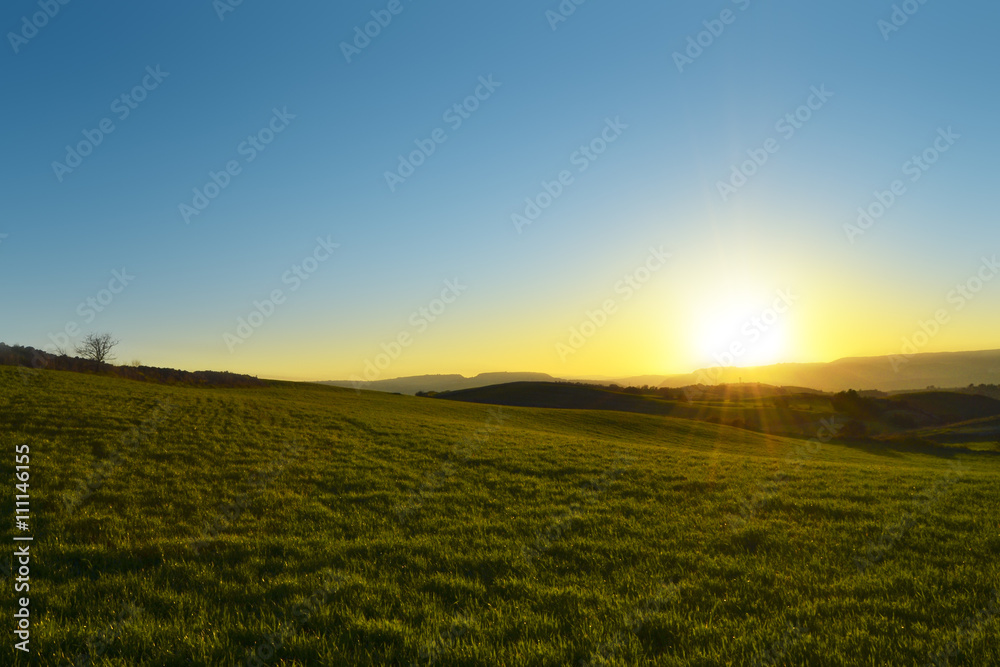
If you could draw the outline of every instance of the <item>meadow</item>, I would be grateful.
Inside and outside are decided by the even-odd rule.
[[[0,436],[5,510],[14,517],[15,448],[30,448],[31,654],[12,650],[14,664],[73,665],[966,665],[1000,664],[1000,515],[1000,455],[957,446],[923,451],[838,440],[836,424],[820,426],[812,439],[792,438],[666,415],[493,406],[283,382],[232,388],[169,386],[85,374],[0,367]],[[6,600],[16,598],[10,575],[4,577]],[[4,537],[17,535],[10,519]]]

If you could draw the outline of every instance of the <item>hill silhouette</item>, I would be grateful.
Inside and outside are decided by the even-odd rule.
[[[221,371],[188,371],[139,365],[131,366],[118,366],[106,363],[102,364],[89,360],[63,354],[55,355],[30,347],[0,343],[0,365],[36,369],[56,370],[116,377],[129,380],[174,385],[225,387],[258,387],[267,385],[266,381],[250,376]]]
[[[710,367],[687,374],[663,376],[659,386],[676,387],[699,384],[730,384],[742,381],[782,386],[793,385],[809,387],[826,391],[843,391],[853,388],[876,388],[884,391],[921,390],[931,387],[963,387],[971,384],[1000,384],[1000,350],[947,353],[924,353],[907,356],[887,356],[843,358],[829,363],[788,363],[754,367]]]
[[[522,381],[527,382],[537,382],[554,381],[558,379],[544,373],[522,372],[491,372],[468,377],[457,374],[423,375],[371,381],[342,380],[336,381],[323,381],[319,383],[332,386],[415,395],[419,392],[433,391],[437,392],[450,391]]]
[[[575,382],[605,386],[656,386],[668,388],[726,385],[757,384],[809,391],[837,392],[852,389],[876,389],[886,392],[926,390],[930,387],[958,388],[973,385],[1000,385],[1000,349],[970,352],[913,354],[906,357],[896,356],[852,357],[825,363],[786,363],[754,367],[711,367],[684,374],[668,375],[644,375],[624,377],[579,377],[572,380],[534,372],[491,372],[469,377],[457,374],[433,374],[367,381],[347,380],[324,381],[319,383],[332,386],[415,395],[419,392],[446,392],[517,382]],[[973,393],[983,393],[980,388]]]
[[[433,394],[434,398],[466,402],[522,407],[593,410],[608,410],[646,414],[669,415],[675,412],[679,406],[677,400],[667,400],[678,397],[668,389],[669,394],[644,395],[591,385],[550,382],[514,382],[502,384]]]

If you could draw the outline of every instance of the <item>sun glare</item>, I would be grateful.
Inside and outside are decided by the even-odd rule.
[[[744,296],[720,300],[704,310],[699,323],[692,331],[693,336],[692,347],[698,359],[698,364],[704,366],[740,367],[772,364],[788,360],[789,348],[792,342],[790,333],[792,325],[788,316],[790,306],[780,298]]]

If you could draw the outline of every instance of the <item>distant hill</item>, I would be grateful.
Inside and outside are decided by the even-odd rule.
[[[754,367],[706,368],[693,373],[666,377],[660,385],[666,387],[680,387],[699,384],[713,385],[722,383],[757,382],[773,385],[795,385],[833,392],[851,389],[879,389],[883,391],[915,390],[931,387],[964,387],[970,384],[1000,384],[1000,350],[948,353],[929,353],[912,355],[899,365],[901,358],[888,356],[846,358],[827,363],[793,363]],[[893,359],[898,363],[894,369]]]
[[[877,397],[851,391],[834,394],[821,394],[809,389],[752,384],[705,387],[627,389],[565,382],[517,382],[434,394],[432,398],[456,401],[518,407],[582,410],[603,410],[665,416],[730,425],[773,434],[797,437],[813,437],[828,418],[837,418],[845,438],[900,437],[916,429],[939,428],[972,420],[1000,418],[1000,401],[989,397],[948,391],[927,391]]]
[[[836,392],[851,389],[876,389],[884,392],[924,390],[930,387],[943,388],[962,388],[971,385],[1000,385],[1000,350],[969,352],[916,354],[906,358],[887,356],[846,358],[827,363],[789,363],[755,367],[715,367],[678,375],[646,375],[617,378],[579,378],[575,380],[607,386],[657,386],[671,388],[689,387],[694,385],[747,384],[756,383],[804,392],[811,391]],[[516,382],[562,382],[567,381],[544,373],[520,372],[483,373],[470,378],[458,374],[413,376],[359,383],[350,380],[328,381],[320,383],[335,386],[406,394],[453,391]]]
[[[550,382],[558,380],[548,374],[527,372],[495,372],[493,373],[482,373],[474,377],[468,378],[458,374],[413,376],[359,383],[348,380],[319,382],[325,385],[413,395],[419,392],[438,392],[453,391],[513,382]]]
[[[894,409],[923,413],[932,417],[940,424],[949,424],[983,418],[1000,416],[1000,401],[989,397],[952,392],[933,391],[895,395],[885,400]]]
[[[515,382],[504,384],[439,393],[434,398],[465,402],[521,407],[532,407],[566,409],[609,410],[647,414],[667,415],[674,413],[678,406],[676,402],[657,397],[631,394],[590,386],[567,383],[547,382]]]
[[[924,441],[946,445],[963,445],[967,446],[973,443],[981,443],[985,449],[1000,451],[1000,417],[989,417],[971,420],[942,427],[934,426],[907,432],[903,437],[917,438]]]

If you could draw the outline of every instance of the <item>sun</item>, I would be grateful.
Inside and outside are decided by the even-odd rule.
[[[791,307],[779,296],[742,293],[714,299],[711,304],[703,307],[692,329],[692,349],[698,358],[698,365],[732,367],[768,365],[788,360],[792,339]]]

